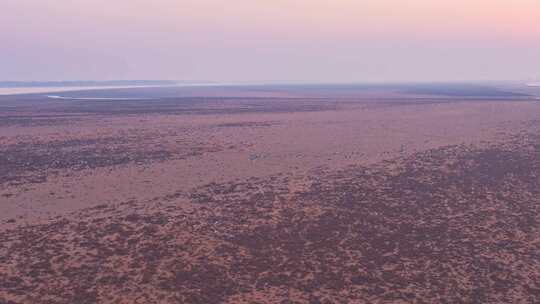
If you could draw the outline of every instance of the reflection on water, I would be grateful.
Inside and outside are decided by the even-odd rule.
[[[156,100],[156,98],[140,98],[120,97],[116,97],[112,98],[106,97],[69,97],[54,95],[47,95],[47,97],[53,99],[74,100]]]

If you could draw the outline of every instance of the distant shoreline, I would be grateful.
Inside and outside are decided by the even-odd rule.
[[[97,90],[114,89],[119,89],[142,88],[162,87],[171,86],[178,86],[176,85],[134,85],[130,86],[126,85],[127,86],[84,86],[50,87],[20,87],[4,88],[0,87],[0,95],[19,95],[26,94],[49,93],[65,92],[74,91]]]

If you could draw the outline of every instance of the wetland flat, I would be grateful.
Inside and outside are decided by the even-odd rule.
[[[0,303],[290,303],[455,303],[534,303],[540,300],[540,106],[538,89],[465,85],[321,86],[233,86],[134,88],[0,96]]]

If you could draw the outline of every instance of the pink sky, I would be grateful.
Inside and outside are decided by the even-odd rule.
[[[540,77],[540,1],[536,0],[354,0],[145,0],[2,0],[0,12],[0,79],[28,80],[33,79],[187,79],[229,81],[348,81],[485,80],[526,80]]]

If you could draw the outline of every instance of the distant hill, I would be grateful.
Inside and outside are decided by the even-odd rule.
[[[483,97],[496,98],[521,97],[529,97],[530,95],[518,92],[508,91],[502,90],[499,88],[487,85],[465,84],[420,84],[416,85],[409,85],[401,87],[400,91],[404,93],[410,94],[431,95],[435,95],[451,97],[475,97],[479,98]]]

